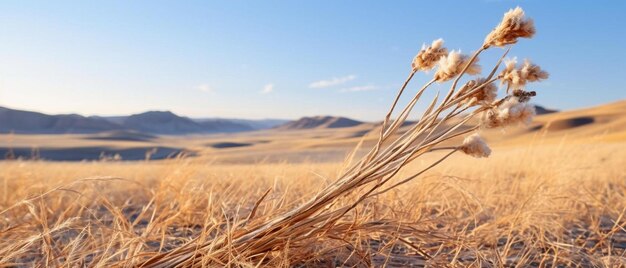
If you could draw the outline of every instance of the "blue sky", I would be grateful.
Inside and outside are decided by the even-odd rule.
[[[498,23],[505,11],[519,5],[535,20],[538,32],[534,40],[520,40],[509,55],[530,59],[551,73],[549,81],[531,86],[540,93],[535,101],[550,108],[566,109],[589,106],[626,98],[626,38],[624,34],[626,5],[623,1],[281,1],[2,1],[0,9],[0,106],[51,113],[78,113],[88,115],[118,115],[153,110],[168,110],[191,117],[295,118],[302,116],[327,114],[347,116],[364,120],[378,120],[382,118],[397,89],[408,73],[411,60],[423,43],[442,37],[448,47],[469,53],[481,45],[485,35]],[[502,50],[496,49],[481,57],[481,63],[486,70]],[[411,89],[415,89],[428,78],[420,73]]]

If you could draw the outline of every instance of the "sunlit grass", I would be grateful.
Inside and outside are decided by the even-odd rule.
[[[361,204],[347,216],[354,221],[349,233],[337,237],[337,241],[322,237],[306,248],[288,248],[270,254],[263,265],[291,265],[295,255],[313,265],[345,262],[349,265],[369,265],[359,255],[368,256],[373,264],[381,265],[388,256],[388,265],[401,266],[408,263],[495,264],[499,262],[521,265],[533,263],[605,265],[623,263],[626,244],[624,209],[626,205],[626,182],[623,168],[626,163],[625,144],[612,144],[535,146],[529,149],[502,148],[488,160],[476,160],[461,156],[452,158],[435,171],[430,172],[419,179]],[[73,267],[83,265],[136,264],[157,252],[164,252],[191,241],[208,241],[249,217],[256,203],[266,191],[270,190],[256,210],[254,217],[260,220],[269,219],[304,202],[331,181],[341,169],[340,164],[317,164],[207,165],[189,160],[135,163],[80,163],[4,162],[0,165],[3,196],[1,202],[0,262],[5,266],[14,264]],[[409,174],[427,163],[414,163],[402,172]],[[389,226],[383,233],[375,222]],[[108,174],[114,177],[93,177],[94,174]],[[354,200],[339,200],[340,205]]]

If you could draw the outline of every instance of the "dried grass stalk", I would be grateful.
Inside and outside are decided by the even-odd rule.
[[[409,76],[398,92],[382,124],[377,143],[369,152],[349,168],[333,183],[324,188],[311,199],[288,212],[270,219],[253,219],[253,212],[248,219],[233,223],[225,232],[208,242],[194,241],[170,252],[156,255],[141,263],[140,267],[193,267],[211,264],[216,265],[230,265],[241,262],[263,263],[271,252],[294,252],[289,257],[298,258],[296,248],[302,248],[319,239],[335,239],[348,236],[359,228],[365,228],[369,231],[380,232],[390,228],[407,228],[388,224],[383,221],[367,223],[352,223],[347,215],[357,206],[369,198],[386,192],[414,179],[438,164],[457,151],[476,157],[487,157],[491,151],[483,140],[475,133],[483,127],[501,127],[514,123],[527,122],[534,113],[527,102],[529,98],[520,98],[519,94],[524,95],[523,87],[526,83],[546,78],[547,74],[529,63],[516,70],[514,64],[499,75],[495,75],[508,50],[504,52],[487,77],[471,80],[457,90],[457,85],[464,75],[475,75],[481,71],[477,63],[479,54],[493,46],[515,44],[520,37],[530,38],[534,32],[532,21],[525,18],[520,7],[506,13],[504,19],[487,38],[485,43],[470,57],[455,51],[448,52],[443,46],[443,40],[435,40],[430,47],[424,47],[414,59]],[[453,80],[450,88],[442,100],[437,93],[417,122],[402,133],[400,129],[425,91],[435,82],[443,82]],[[431,69],[437,61],[439,66],[433,78],[418,90],[409,102],[392,121],[391,118],[399,100],[416,72]],[[387,185],[405,165],[425,154],[443,149],[449,152],[421,171],[391,185]],[[508,95],[496,101],[496,88],[494,84],[497,80],[515,84],[516,95]],[[461,145],[450,147],[439,146],[444,142],[463,135],[468,136]],[[351,204],[339,205],[337,201],[350,196],[355,198]],[[482,117],[482,121],[472,126],[463,128],[475,117]],[[512,81],[513,74],[524,78],[523,83],[519,79]]]

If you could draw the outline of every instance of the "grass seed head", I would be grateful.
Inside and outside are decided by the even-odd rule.
[[[496,107],[484,112],[481,125],[486,128],[494,128],[517,124],[530,124],[530,123],[535,115],[535,110],[534,106],[525,101],[520,101],[520,97],[510,96]]]
[[[533,64],[528,60],[526,59],[523,64],[520,70],[520,72],[521,76],[525,78],[528,82],[535,82],[547,79],[549,75],[546,71],[542,70],[538,65],[534,64]]]
[[[487,157],[491,154],[491,150],[487,144],[484,140],[478,133],[474,133],[474,134],[469,136],[465,138],[462,144],[459,149],[466,154],[478,158]]]
[[[514,8],[505,13],[501,22],[486,37],[483,47],[487,48],[491,46],[497,46],[501,47],[506,45],[518,43],[518,38],[529,38],[533,37],[536,31],[535,29],[533,20],[525,17],[524,11],[519,7]]]
[[[501,83],[507,84],[508,88],[515,90],[523,88],[527,83],[540,81],[548,78],[549,74],[545,71],[541,69],[538,65],[532,63],[528,60],[524,60],[524,63],[518,67],[516,59],[510,59],[505,62],[505,68],[501,75]]]
[[[519,89],[518,90],[514,90],[512,93],[512,95],[518,98],[520,102],[528,102],[532,97],[536,96],[536,92],[534,91],[527,91]]]
[[[462,88],[461,95],[463,91],[468,91],[481,85],[486,84],[482,88],[466,98],[462,103],[467,103],[468,106],[471,106],[479,104],[489,104],[495,101],[497,97],[497,86],[492,82],[485,84],[488,80],[485,78],[479,78],[474,80],[469,81],[466,85],[470,85],[470,86]]]
[[[460,51],[456,51],[452,50],[448,55],[441,57],[438,63],[438,68],[435,74],[435,79],[439,82],[444,82],[452,79],[460,75],[463,70],[470,60],[470,57],[461,53]],[[479,58],[476,58],[467,69],[465,73],[472,75],[479,74],[481,71],[481,67],[477,63]]]
[[[440,38],[441,39],[434,40],[430,46],[428,47],[424,44],[422,48],[418,54],[414,57],[412,64],[412,68],[417,71],[426,71],[430,70],[435,66],[439,59],[448,54],[448,50],[443,46],[444,41]]]

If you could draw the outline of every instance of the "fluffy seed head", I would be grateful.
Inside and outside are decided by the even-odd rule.
[[[492,82],[486,84],[487,80],[486,78],[478,78],[470,81],[461,89],[460,94],[464,94],[475,89],[476,88],[482,86],[481,88],[467,97],[462,103],[467,103],[468,106],[471,106],[479,104],[489,104],[495,101],[497,94],[497,89],[496,85]],[[465,93],[462,92],[465,91]]]
[[[518,67],[516,59],[512,59],[505,62],[505,68],[501,74],[501,83],[506,83],[508,86],[508,88],[515,90],[523,88],[528,82],[536,82],[546,79],[550,76],[546,71],[542,70],[539,66],[532,63],[528,60],[524,60],[524,63]]]
[[[506,126],[516,124],[529,124],[532,120],[535,114],[535,110],[534,106],[526,102],[520,101],[518,97],[511,96],[496,107],[486,111],[483,115],[481,125],[486,128],[493,128]]]
[[[491,154],[491,150],[486,143],[482,137],[477,133],[469,136],[464,139],[463,144],[458,148],[465,153],[476,158],[487,157]]]
[[[525,17],[524,11],[519,7],[514,8],[505,13],[501,22],[486,37],[483,47],[497,46],[501,47],[507,45],[517,43],[518,38],[530,38],[536,33],[533,20]]]
[[[459,90],[458,94],[461,95],[467,94],[468,92],[476,87],[477,83],[477,81],[475,80],[471,80],[467,82],[459,89]]]
[[[443,45],[444,41],[440,38],[441,39],[434,40],[428,48],[424,43],[421,50],[415,57],[412,63],[412,68],[415,70],[427,71],[432,69],[436,64],[439,59],[444,56],[448,53],[447,49]]]
[[[533,64],[528,60],[526,59],[523,64],[520,70],[520,76],[527,80],[529,82],[534,82],[547,79],[549,75],[546,71],[542,70],[538,65],[534,64]]]
[[[512,93],[513,96],[517,97],[520,102],[525,102],[529,101],[532,97],[536,96],[536,92],[534,91],[527,91],[519,89],[515,90]]]
[[[435,74],[435,79],[439,82],[444,82],[452,79],[460,75],[463,70],[470,60],[469,56],[462,54],[458,51],[453,50],[447,55],[442,57],[438,62],[438,68]],[[474,75],[480,73],[481,67],[477,63],[479,58],[476,58],[467,69],[466,72],[467,74]]]

